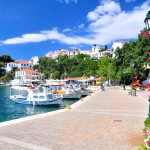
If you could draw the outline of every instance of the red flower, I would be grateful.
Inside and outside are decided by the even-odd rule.
[[[149,83],[145,85],[148,87],[150,87],[150,83]]]
[[[147,32],[141,31],[141,35],[145,37],[149,37],[150,35],[148,31]]]
[[[149,145],[147,146],[150,146],[150,141],[145,142]]]

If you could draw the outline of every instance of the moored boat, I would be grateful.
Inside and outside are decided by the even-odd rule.
[[[41,92],[37,89],[29,87],[13,86],[12,88],[11,86],[10,95],[10,99],[16,102],[17,103],[33,105],[60,105],[62,101],[62,97],[58,95],[53,94],[49,92]]]
[[[63,99],[80,99],[81,97],[81,93],[77,91],[76,91],[72,88],[69,87],[59,86],[57,90],[56,88],[53,92],[53,94],[57,95],[61,95]]]

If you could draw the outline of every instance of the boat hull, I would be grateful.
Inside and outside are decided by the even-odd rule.
[[[81,98],[81,94],[64,94],[63,97],[63,99],[80,99]]]
[[[81,94],[53,94],[61,97],[63,98],[61,99],[80,99],[81,98]]]
[[[25,100],[25,98],[23,98],[19,99],[14,97],[10,97],[10,99],[17,103],[21,104],[34,105],[60,105],[62,103],[62,99],[61,98],[57,98],[50,100],[36,101],[38,100],[32,100],[28,101],[30,100]]]

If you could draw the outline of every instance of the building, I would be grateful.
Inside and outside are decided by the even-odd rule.
[[[73,57],[81,53],[81,54],[85,54],[90,55],[91,58],[96,59],[100,59],[102,57],[106,56],[110,58],[111,56],[112,58],[112,52],[111,50],[107,50],[107,48],[105,51],[105,47],[99,46],[95,44],[92,46],[92,50],[86,50],[74,49],[72,50],[62,49],[52,52],[48,52],[46,55],[46,57],[52,58],[56,58],[55,59],[60,56],[67,55],[70,57]],[[104,51],[99,51],[102,49],[104,49]]]
[[[57,57],[67,55],[69,55],[69,51],[65,49],[61,49],[55,52]]]
[[[40,73],[36,71],[26,68],[27,69],[22,69],[20,70],[15,72],[15,78],[20,80],[20,84],[31,84],[40,82],[43,78],[44,77],[43,74]]]
[[[105,51],[99,52],[99,56],[98,59],[99,59],[106,56],[109,58],[113,57],[112,56],[112,51],[111,50],[107,50]]]
[[[55,52],[50,52],[52,51],[48,52],[45,56],[49,58],[57,58],[57,54],[56,56]]]
[[[60,56],[67,55],[69,55],[69,51],[65,49],[62,49],[52,52],[51,51],[49,52],[45,55],[46,57],[55,59]]]
[[[115,56],[115,52],[118,47],[120,48],[124,47],[122,46],[127,42],[123,41],[119,41],[117,42],[113,42],[112,47],[112,53],[113,51],[112,55],[113,59]]]
[[[28,62],[24,60],[18,60],[15,62],[11,62],[7,63],[7,64],[5,68],[6,72],[7,72],[11,71],[14,67],[18,67],[16,68],[21,69],[30,68],[31,64]]]
[[[39,58],[36,56],[32,57],[29,61],[29,62],[31,65],[35,65],[38,64]]]
[[[92,46],[92,52],[97,53],[99,53],[100,48],[101,47],[95,44]]]
[[[73,57],[79,54],[80,54],[80,50],[78,49],[72,49],[74,50],[70,50],[68,54],[69,57]]]
[[[81,50],[80,53],[82,54],[91,55],[89,54],[93,51],[89,50]]]

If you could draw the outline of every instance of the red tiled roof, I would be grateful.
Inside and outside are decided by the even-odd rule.
[[[26,76],[36,75],[37,76],[42,76],[42,74],[33,70],[26,68],[25,69],[21,69],[21,70],[15,72],[26,72]]]
[[[21,64],[30,64],[30,63],[24,60],[18,60],[15,62],[19,62]]]
[[[35,73],[35,71],[30,69],[29,69],[25,68],[27,69],[22,69],[15,72],[24,72],[31,73]]]
[[[10,62],[7,64],[15,64],[15,62]]]
[[[79,77],[75,78],[65,78],[65,80],[85,80],[87,78],[85,77]]]

